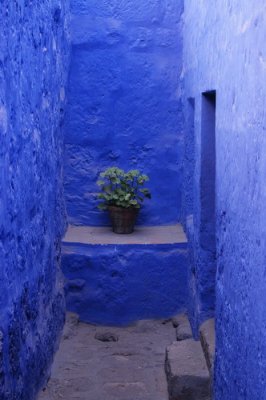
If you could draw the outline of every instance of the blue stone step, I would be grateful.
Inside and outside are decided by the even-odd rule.
[[[107,227],[70,226],[64,239],[62,261],[63,269],[66,279],[66,298],[68,310],[79,314],[81,320],[85,322],[109,325],[125,325],[141,319],[158,318],[167,318],[185,310],[187,306],[188,291],[187,282],[187,239],[180,224],[170,226],[146,227],[138,227],[134,233],[129,235],[116,235]]]

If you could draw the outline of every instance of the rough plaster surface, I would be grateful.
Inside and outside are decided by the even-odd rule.
[[[218,1],[213,8],[208,1],[194,1],[186,2],[185,13],[185,64],[184,71],[185,75],[186,97],[195,97],[195,149],[197,157],[195,178],[199,188],[199,168],[201,91],[217,89],[216,156],[217,246],[218,265],[217,271],[216,306],[216,330],[217,340],[215,378],[215,400],[260,400],[266,398],[266,365],[265,286],[266,200],[265,181],[266,162],[265,107],[266,98],[264,84],[266,76],[265,28],[266,24],[265,1],[259,0],[255,4],[249,1]],[[194,212],[194,247],[199,255],[198,241],[199,197],[196,192]],[[198,279],[196,292],[204,279],[204,264],[201,271],[195,271]],[[195,305],[200,312],[202,305],[199,300]]]
[[[107,214],[98,211],[95,200],[96,182],[99,172],[109,166],[118,165],[125,168],[141,169],[150,176],[150,187],[153,197],[151,202],[147,201],[137,224],[152,225],[177,222],[180,218],[181,208],[183,132],[183,117],[181,97],[182,91],[182,19],[183,5],[181,0],[152,1],[110,0],[72,0],[72,56],[69,85],[69,98],[65,134],[65,190],[68,214],[70,223],[88,225],[108,225]]]
[[[110,232],[110,243],[101,244],[79,243],[75,241],[64,241],[62,263],[66,281],[66,298],[68,310],[78,313],[82,321],[93,323],[115,325],[123,325],[139,319],[168,317],[186,309],[188,296],[187,281],[187,246],[186,242],[146,244],[140,242],[131,244],[112,243],[112,238],[114,234]]]
[[[113,400],[168,400],[166,377],[164,371],[165,349],[174,339],[175,332],[170,320],[168,321],[141,321],[134,325],[124,328],[98,327],[81,323],[72,327],[68,324],[53,367],[51,379],[48,384],[46,391],[40,394],[38,400],[57,400],[61,399],[68,400],[94,400],[98,399]],[[117,337],[119,341],[103,342],[99,341],[94,336],[107,335]]]
[[[62,287],[59,277],[60,249],[60,240],[64,230],[64,210],[62,204],[61,165],[61,152],[62,136],[60,127],[64,105],[64,91],[67,63],[67,46],[64,31],[65,2],[48,0],[44,2],[16,1],[2,0],[0,8],[0,190],[0,313],[0,400],[33,400],[39,387],[46,379],[64,320],[64,305]]]

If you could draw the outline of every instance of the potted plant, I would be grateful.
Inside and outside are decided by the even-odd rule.
[[[143,174],[138,170],[131,170],[127,172],[117,167],[110,167],[100,174],[100,179],[96,182],[102,191],[98,194],[98,199],[102,201],[98,206],[99,209],[109,211],[113,232],[121,234],[128,234],[134,232],[134,227],[139,210],[145,198],[151,198],[150,190],[144,187],[145,183],[149,180],[148,176]]]

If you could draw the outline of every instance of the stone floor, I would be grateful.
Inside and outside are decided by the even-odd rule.
[[[45,391],[40,394],[38,400],[114,400],[168,400],[166,377],[164,369],[166,347],[176,339],[175,330],[171,321],[141,321],[129,327],[121,328],[102,327],[78,323],[74,316],[68,316],[68,320],[60,347],[55,360],[51,378]]]

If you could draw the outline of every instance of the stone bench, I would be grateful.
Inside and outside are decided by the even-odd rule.
[[[79,314],[81,320],[90,323],[117,325],[124,325],[140,319],[159,318],[169,317],[183,311],[187,305],[188,294],[187,281],[187,239],[180,224],[171,226],[147,227],[138,227],[134,233],[129,235],[117,235],[105,227],[78,227],[70,226],[64,239],[62,260],[63,270],[66,280],[66,298],[68,310]]]

